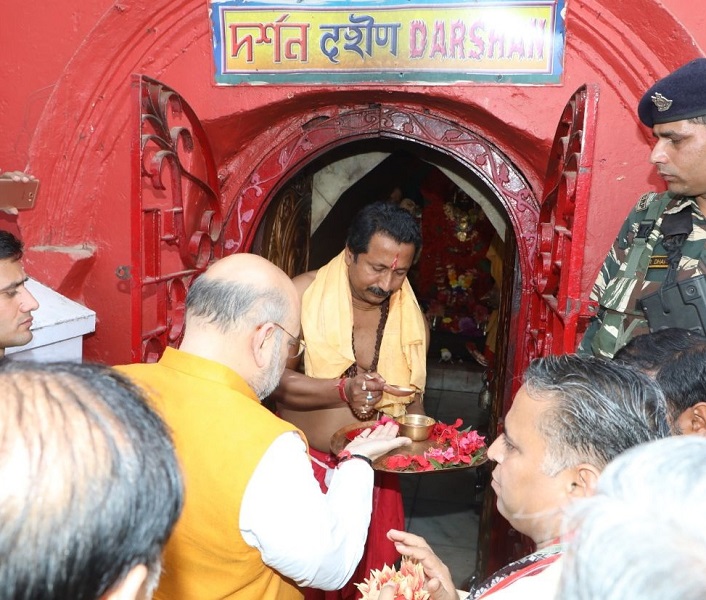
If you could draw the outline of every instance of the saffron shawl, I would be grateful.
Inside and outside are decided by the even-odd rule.
[[[302,329],[306,345],[304,360],[306,375],[318,378],[339,378],[355,361],[352,343],[353,307],[347,268],[343,252],[318,271],[314,280],[304,293],[302,299]],[[424,391],[426,376],[426,361],[427,347],[424,317],[409,282],[405,279],[402,288],[390,297],[389,312],[382,339],[377,370],[389,383]],[[397,417],[405,414],[405,405],[414,400],[414,395],[399,397],[384,393],[374,408],[392,417]]]

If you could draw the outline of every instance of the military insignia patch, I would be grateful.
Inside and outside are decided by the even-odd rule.
[[[653,192],[649,192],[640,197],[636,207],[636,211],[643,211],[647,209],[653,199],[657,195]]]
[[[673,104],[673,100],[671,100],[659,93],[655,93],[655,94],[651,96],[651,100],[656,107],[659,112],[664,112],[668,110]]]
[[[648,269],[668,269],[668,260],[666,255],[654,255],[650,257]]]

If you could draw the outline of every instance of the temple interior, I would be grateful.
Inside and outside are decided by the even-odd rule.
[[[487,476],[491,471],[484,466],[476,469],[467,469],[421,475],[407,474],[400,475],[408,531],[423,537],[428,541],[438,555],[450,569],[456,586],[460,589],[468,589],[469,579],[475,574],[478,543],[480,515]],[[467,361],[460,363],[445,363],[431,358],[428,363],[428,380],[425,398],[425,409],[429,415],[444,423],[453,422],[460,417],[465,427],[470,425],[482,432],[486,426],[487,416],[479,405],[478,397],[483,385],[483,369],[475,363]]]

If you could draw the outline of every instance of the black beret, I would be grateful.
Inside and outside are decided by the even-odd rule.
[[[638,106],[638,115],[643,124],[651,128],[656,124],[673,122],[688,119],[699,116],[706,115],[706,58],[696,58],[655,83],[642,97]]]

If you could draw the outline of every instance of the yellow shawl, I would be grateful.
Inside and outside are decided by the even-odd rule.
[[[314,280],[304,293],[302,300],[302,330],[307,344],[305,354],[305,375],[318,378],[335,378],[345,372],[355,361],[352,345],[352,300],[349,283],[347,267],[343,252],[318,271]],[[388,316],[381,345],[377,371],[390,383],[406,387],[413,387],[423,392],[426,379],[426,357],[427,349],[424,318],[409,282],[405,279],[402,288],[391,296]],[[405,405],[413,400],[414,396],[397,397],[384,393],[375,408],[393,417],[400,416],[405,413]]]

